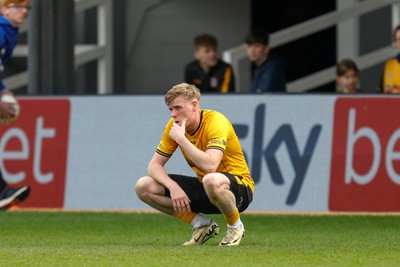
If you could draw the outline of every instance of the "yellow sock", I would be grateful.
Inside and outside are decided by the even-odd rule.
[[[231,225],[235,225],[235,224],[239,219],[240,217],[238,209],[236,207],[236,210],[230,215],[226,215],[224,214],[225,219],[228,224]]]
[[[173,213],[173,216],[181,220],[182,221],[187,223],[190,224],[196,215],[196,213],[192,212],[186,212],[185,214],[175,213]]]

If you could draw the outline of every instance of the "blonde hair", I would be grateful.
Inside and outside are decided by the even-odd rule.
[[[15,5],[21,4],[27,2],[30,4],[30,0],[0,0],[0,6],[8,6],[12,4],[17,4]]]
[[[183,96],[185,100],[191,100],[195,99],[198,101],[200,101],[201,94],[199,89],[194,85],[185,83],[181,83],[181,84],[176,85],[169,90],[165,96],[165,102],[168,106],[176,97]]]

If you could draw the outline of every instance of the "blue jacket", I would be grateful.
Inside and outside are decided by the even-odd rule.
[[[5,87],[2,81],[3,75],[4,70],[12,55],[12,53],[17,43],[17,38],[19,31],[19,29],[11,25],[7,19],[6,19],[2,16],[0,16],[0,90],[3,90]]]
[[[251,88],[250,92],[253,93],[276,92],[286,92],[286,79],[283,60],[276,56],[270,54],[265,62],[261,66],[257,67],[253,65],[252,71]]]

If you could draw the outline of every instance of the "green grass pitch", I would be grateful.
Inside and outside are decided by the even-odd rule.
[[[90,212],[9,211],[0,213],[0,266],[177,266],[357,266],[400,266],[400,216],[383,215],[379,216],[342,216],[326,215],[320,216],[298,215],[270,215],[242,214],[242,220],[245,224],[246,235],[238,247],[219,247],[218,244],[227,229],[222,216],[210,216],[220,224],[221,234],[201,246],[191,247],[179,246],[191,237],[191,227],[167,215],[156,213]]]

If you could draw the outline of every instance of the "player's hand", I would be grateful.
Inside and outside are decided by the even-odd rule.
[[[4,89],[0,91],[0,95],[7,94],[14,96],[14,95],[11,90],[7,89]]]
[[[5,102],[0,101],[0,118],[5,119],[10,118],[15,116],[15,112],[13,108],[12,107],[13,104]],[[6,89],[4,89],[0,91],[0,96],[4,94],[9,94],[13,96],[13,94],[10,90]]]
[[[0,101],[0,118],[4,119],[11,118],[15,116],[15,112],[13,108],[12,107],[13,104],[12,103],[8,103],[6,102]]]
[[[176,188],[170,191],[171,199],[173,204],[174,212],[180,214],[184,214],[191,211],[190,204],[190,200],[184,191],[179,187]]]
[[[170,130],[169,134],[170,136],[173,140],[178,142],[179,139],[185,137],[186,121],[188,120],[184,119],[181,124],[181,126],[178,124],[174,122],[173,125]]]

